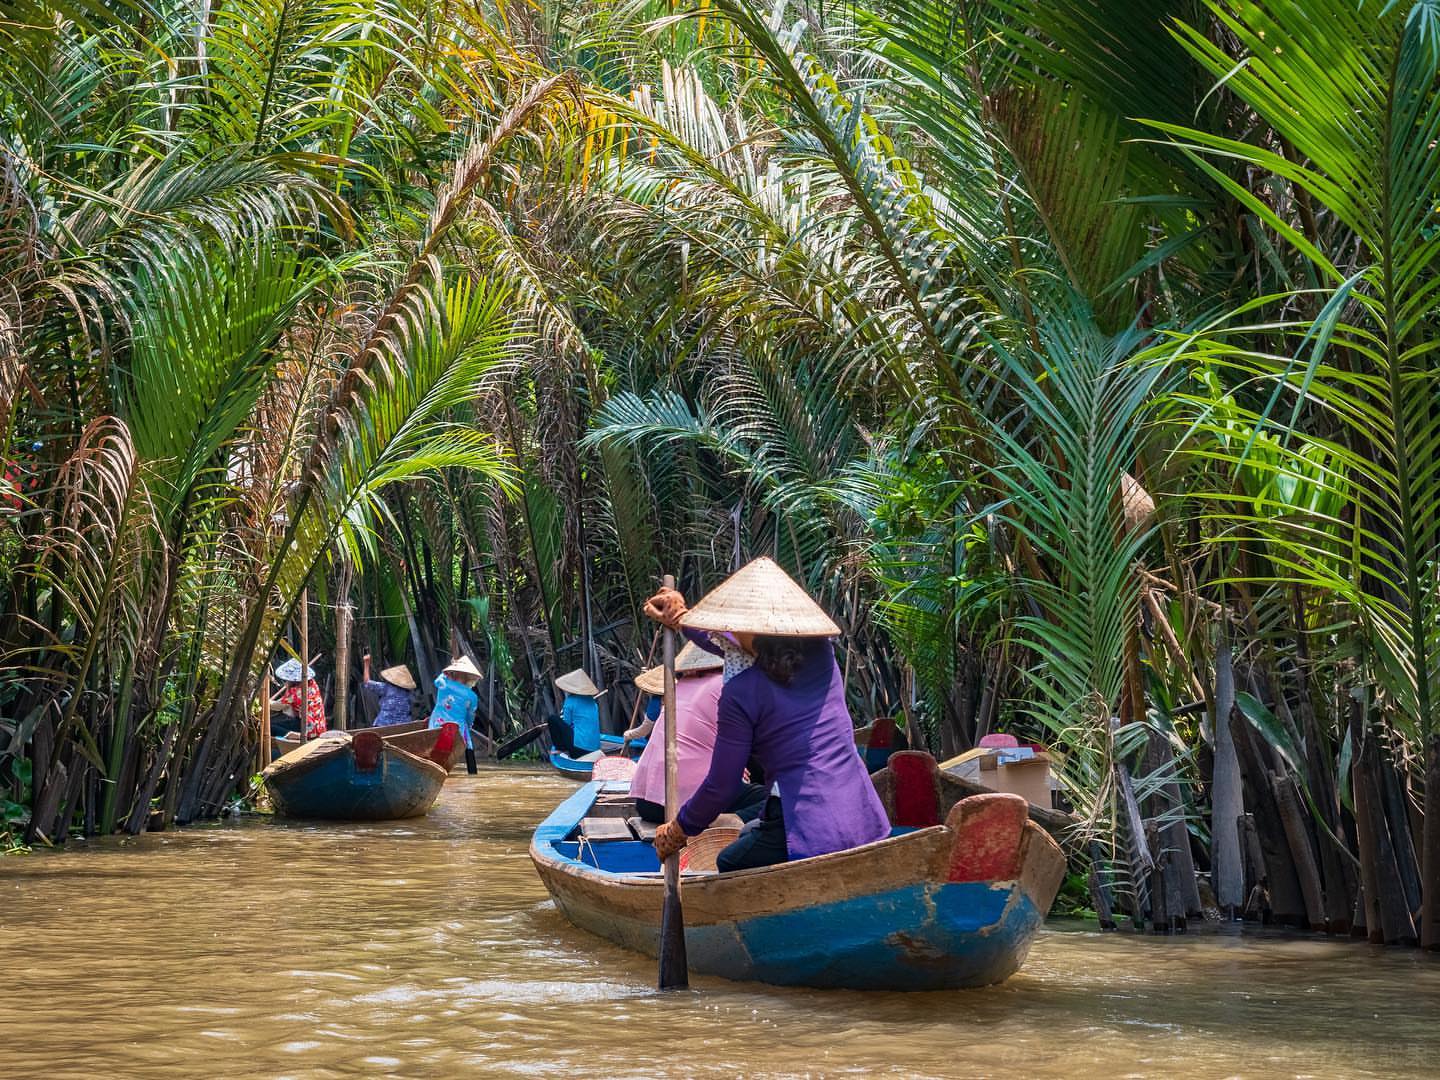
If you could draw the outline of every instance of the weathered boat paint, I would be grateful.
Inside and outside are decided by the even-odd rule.
[[[447,771],[437,763],[409,753],[377,735],[371,728],[353,734],[340,732],[312,742],[272,763],[262,774],[277,814],[288,817],[334,820],[392,820],[423,815],[432,807],[444,782]],[[357,759],[356,742],[361,745],[361,759],[373,753],[373,765]]]
[[[784,985],[925,991],[1000,983],[1021,966],[1064,875],[1064,854],[1043,830],[1026,820],[1024,799],[999,794],[976,796],[954,806],[943,824],[905,831],[860,848],[764,868],[724,874],[686,874],[683,887],[689,963],[696,972]],[[652,848],[620,842],[608,856],[605,843],[577,845],[570,837],[595,804],[598,785],[587,785],[559,806],[534,833],[530,855],[559,909],[576,925],[623,946],[653,955],[657,948],[663,888]],[[602,867],[608,858],[625,867],[612,872]]]

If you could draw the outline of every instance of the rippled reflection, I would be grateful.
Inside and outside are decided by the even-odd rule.
[[[302,825],[253,820],[0,861],[0,1077],[76,1077],[587,1076],[1273,1076],[1420,1077],[1440,1071],[1440,965],[1416,953],[1384,952],[1346,942],[1198,935],[1171,941],[1053,928],[1039,939],[1024,970],[1001,988],[915,995],[785,990],[702,978],[689,993],[661,996],[653,991],[654,963],[571,928],[550,906],[526,855],[530,829],[572,786],[562,779],[520,768],[452,776],[429,818],[387,825]]]

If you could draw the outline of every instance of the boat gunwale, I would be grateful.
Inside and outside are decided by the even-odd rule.
[[[721,873],[682,874],[688,920],[701,922],[753,917],[812,907],[819,903],[877,895],[916,885],[942,886],[948,883],[945,871],[954,838],[953,830],[941,824],[883,838],[861,846],[773,865]],[[626,901],[646,905],[658,903],[664,879],[644,872],[611,872],[563,854],[554,845],[564,841],[598,799],[600,784],[592,781],[561,803],[536,829],[529,852],[543,880],[549,874],[566,876],[587,890],[599,890]],[[986,883],[996,889],[1013,889],[1021,885],[1018,878]],[[771,904],[760,902],[760,893],[794,894]],[[833,885],[817,892],[808,885]],[[876,855],[885,856],[877,865]]]
[[[313,753],[310,757],[287,768],[278,774],[268,772],[278,762],[273,762],[260,774],[266,783],[272,783],[277,780],[284,782],[304,777],[321,765],[328,763],[338,754],[348,752],[353,754],[353,732],[342,732],[352,737],[342,740],[330,736],[329,741],[343,744],[339,750],[329,753]],[[381,738],[381,756],[388,754],[399,755],[402,761],[413,763],[435,770],[444,778],[449,772],[431,759],[414,754]]]

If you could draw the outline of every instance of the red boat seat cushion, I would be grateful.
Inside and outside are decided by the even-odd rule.
[[[889,759],[888,767],[894,778],[893,826],[921,828],[940,824],[939,788],[938,767],[930,754],[919,751],[896,751]]]
[[[383,740],[375,731],[367,729],[356,733],[351,742],[357,769],[363,772],[372,771],[378,766],[383,748]]]

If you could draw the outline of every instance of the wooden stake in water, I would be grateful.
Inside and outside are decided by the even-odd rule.
[[[659,954],[658,986],[660,990],[688,988],[688,965],[680,889],[679,852],[664,860],[664,902],[662,914]],[[675,679],[676,631],[665,628],[663,638],[664,686],[663,699],[663,712],[665,723],[665,820],[674,821],[679,809]],[[674,589],[673,575],[665,575],[664,588]]]

